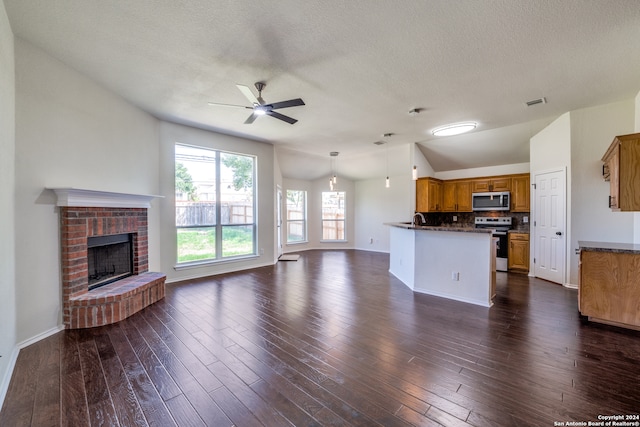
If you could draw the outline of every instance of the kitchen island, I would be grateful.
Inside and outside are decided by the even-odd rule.
[[[390,267],[389,271],[413,291],[488,307],[492,306],[495,293],[495,259],[496,255],[495,242],[490,229],[459,227],[418,226],[408,223],[386,223],[390,229]]]

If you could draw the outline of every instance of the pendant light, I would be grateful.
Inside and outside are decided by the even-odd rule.
[[[330,165],[331,175],[329,179],[331,192],[332,191],[334,191],[337,186],[337,157],[339,154],[339,152],[334,151],[329,153],[330,157]]]
[[[418,178],[418,174],[417,167],[418,166],[414,165],[412,171],[412,178],[415,182]]]
[[[388,156],[388,144],[385,144],[386,158],[386,177],[385,186],[386,188],[390,188],[390,182],[388,170],[389,157]]]

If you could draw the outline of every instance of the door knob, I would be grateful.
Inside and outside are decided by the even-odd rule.
[[[561,234],[563,233],[559,231],[558,230],[555,234],[559,236],[563,235]]]

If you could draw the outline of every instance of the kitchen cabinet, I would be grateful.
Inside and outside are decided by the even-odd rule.
[[[530,174],[523,174],[521,175],[514,175],[511,179],[511,205],[512,203],[511,212],[530,212]]]
[[[471,193],[471,181],[444,181],[442,184],[443,199],[442,204],[442,211],[447,212],[472,212]]]
[[[635,329],[640,329],[640,311],[637,306],[640,296],[640,284],[638,280],[640,273],[640,246],[631,244],[625,245],[636,249],[630,250],[625,250],[590,247],[584,248],[583,243],[607,246],[597,242],[580,242],[579,283],[579,311],[584,316],[588,316],[589,320]],[[619,247],[626,244],[611,244]]]
[[[416,212],[440,212],[442,207],[442,181],[432,178],[426,177],[428,178],[419,178],[416,182]]]
[[[640,211],[640,133],[626,135],[616,136],[602,159],[604,163],[603,168],[603,176],[605,180],[610,182],[609,207],[615,211]]]
[[[506,191],[510,191],[511,179],[509,176],[501,176],[497,177],[488,177],[476,179],[472,180],[472,192],[491,192]]]
[[[524,233],[510,232],[508,235],[508,270],[527,272],[529,271],[529,233]]]

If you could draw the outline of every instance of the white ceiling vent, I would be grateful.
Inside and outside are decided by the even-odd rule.
[[[546,98],[544,97],[541,98],[532,100],[526,102],[526,104],[528,107],[539,104],[545,104],[546,102]]]

